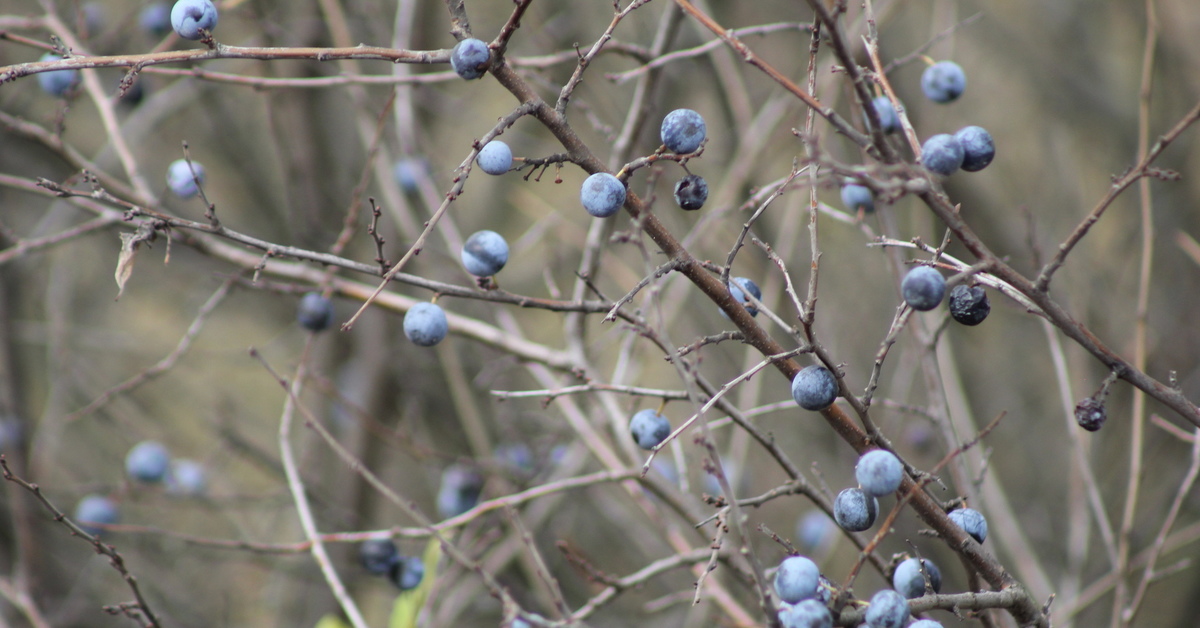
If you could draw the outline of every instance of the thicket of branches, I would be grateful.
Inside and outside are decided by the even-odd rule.
[[[926,556],[942,567],[943,591],[912,601],[912,610],[951,626],[1194,626],[1200,456],[1197,350],[1200,345],[1200,194],[1194,124],[1200,116],[1200,16],[1187,0],[1110,3],[582,1],[222,2],[214,37],[196,43],[137,29],[142,3],[15,1],[0,12],[0,445],[7,482],[0,528],[0,619],[15,626],[407,625],[664,626],[778,626],[772,571],[789,552],[812,556],[831,583],[835,623],[852,627],[901,554]],[[887,448],[906,461],[905,481],[868,532],[843,533],[827,517],[862,451]],[[994,311],[976,328],[903,305],[899,280],[916,263],[934,263],[951,282],[985,285]],[[143,439],[205,464],[210,486],[201,497],[182,497],[126,479],[122,459]],[[918,165],[921,140],[974,124],[992,132],[998,157],[985,171],[938,177]],[[358,565],[359,542],[391,537],[405,554],[427,557],[425,584],[405,595]],[[494,281],[475,281],[458,262],[465,237],[484,228],[506,236],[513,254]],[[823,364],[839,375],[840,399],[821,413],[800,410],[788,394],[791,377],[806,364]],[[698,154],[680,157],[660,148],[659,122],[680,106],[703,113],[709,137]],[[443,521],[435,505],[440,477],[454,464],[486,478],[478,506]],[[593,219],[579,205],[579,185],[592,172],[620,173],[630,193],[616,217]],[[432,298],[449,314],[450,338],[433,348],[414,346],[400,330],[404,312]],[[923,97],[918,78],[930,60],[956,60],[969,80],[963,98],[943,106]],[[653,454],[635,448],[627,423],[636,410],[661,408],[675,431]],[[466,36],[488,41],[492,60],[482,80],[465,82],[450,69],[451,48]],[[93,538],[69,519],[85,494],[110,496],[122,518]],[[314,290],[335,299],[335,328],[310,334],[294,322],[299,296]],[[166,191],[167,163],[183,157],[206,168],[202,196],[184,201]],[[689,172],[705,176],[712,192],[700,212],[682,212],[672,200],[673,183]],[[519,157],[508,174],[490,177],[473,165],[478,149],[498,137]],[[862,104],[883,94],[901,109],[905,132],[884,136]],[[964,503],[986,515],[991,533],[980,545],[946,517]],[[81,82],[59,98],[38,90],[38,73],[81,68]],[[869,186],[877,199],[874,213],[849,212],[838,199],[847,180]],[[763,287],[755,318],[729,294],[727,281],[740,275]],[[1108,421],[1094,434],[1075,425],[1077,403],[1102,403]],[[812,546],[796,522],[825,512],[825,535]],[[411,186],[393,176],[399,161],[422,164]]]

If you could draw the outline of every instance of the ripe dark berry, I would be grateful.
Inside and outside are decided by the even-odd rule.
[[[819,568],[811,559],[801,556],[790,556],[782,561],[774,579],[774,587],[781,600],[791,604],[795,604],[801,601],[815,596],[819,585]]]
[[[883,589],[873,595],[864,617],[868,628],[903,628],[910,617],[910,612],[907,600],[899,593],[891,589]]]
[[[690,154],[699,148],[706,136],[706,125],[702,116],[695,111],[688,109],[679,109],[671,112],[664,118],[660,131],[660,138],[668,150],[678,154]]]
[[[409,591],[419,586],[424,577],[425,566],[419,557],[398,556],[388,572],[389,578],[394,585],[402,591]]]
[[[489,277],[495,275],[506,265],[509,255],[509,247],[504,237],[492,230],[484,230],[472,234],[466,241],[461,252],[461,260],[466,270],[473,275],[480,277]]]
[[[850,211],[855,213],[861,209],[866,213],[870,213],[875,210],[874,203],[874,198],[870,189],[864,186],[856,184],[846,184],[841,189],[841,199],[846,208]]]
[[[886,134],[894,133],[899,131],[901,127],[898,115],[888,96],[879,96],[872,100],[872,105],[880,122],[882,132]]]
[[[448,320],[442,308],[432,303],[422,302],[414,305],[405,315],[402,326],[406,337],[415,344],[426,347],[433,346],[441,342],[446,336],[448,332]]]
[[[482,77],[486,70],[490,59],[490,51],[486,43],[478,39],[468,38],[459,42],[452,51],[451,60],[452,69],[464,80],[474,80]]]
[[[878,511],[878,500],[857,488],[848,488],[840,492],[834,502],[834,512],[835,520],[839,526],[848,531],[857,532],[869,529],[875,521]]]
[[[334,311],[332,301],[317,292],[310,292],[303,296],[297,309],[297,319],[300,325],[311,332],[319,332],[328,328],[333,321]]]
[[[651,409],[645,409],[636,413],[632,418],[630,424],[630,430],[633,440],[641,449],[649,450],[660,444],[670,433],[671,429],[669,422],[664,416]]]
[[[694,174],[686,176],[677,182],[674,189],[674,197],[678,205],[685,210],[699,210],[708,198],[708,185],[704,178]]]
[[[812,411],[820,411],[832,405],[836,399],[839,390],[836,378],[826,367],[818,365],[811,365],[799,371],[792,381],[791,390],[793,398],[802,408]]]
[[[937,270],[929,266],[922,265],[912,268],[903,279],[901,288],[903,300],[916,311],[928,311],[937,307],[941,302],[945,293],[945,279]]]
[[[983,543],[987,536],[987,524],[985,519],[981,513],[971,508],[962,508],[948,513],[949,518],[979,543]]]
[[[399,558],[399,551],[391,539],[371,539],[361,543],[359,547],[359,557],[364,568],[370,573],[376,575],[383,575],[388,573]]]
[[[896,566],[892,579],[893,587],[908,599],[913,599],[924,596],[927,588],[935,594],[940,592],[941,582],[941,575],[939,570],[933,562],[927,559],[908,558]]]
[[[1102,401],[1092,397],[1082,399],[1076,406],[1074,414],[1077,422],[1083,429],[1093,432],[1098,431],[1106,420],[1107,416],[1106,407]]]
[[[758,312],[757,307],[751,303],[745,295],[747,292],[757,300],[762,300],[762,292],[758,285],[749,278],[741,277],[733,277],[728,285],[731,296],[746,308],[748,313],[752,316],[756,316]]]
[[[947,134],[939,134],[928,138],[922,147],[921,163],[932,172],[947,176],[953,174],[962,166],[965,156],[962,145],[954,136]]]
[[[468,511],[477,504],[481,494],[483,485],[483,478],[475,470],[460,464],[454,464],[444,469],[436,501],[437,507],[440,515],[445,518],[455,517]]]
[[[895,492],[902,482],[904,475],[903,465],[893,453],[880,449],[876,449],[863,454],[860,458],[855,469],[856,478],[863,491],[872,496],[882,496]]]
[[[950,313],[953,319],[961,324],[971,326],[977,325],[987,318],[990,312],[990,302],[985,290],[982,286],[969,287],[960,283],[951,290],[948,303]]]
[[[981,170],[991,163],[995,155],[995,146],[991,136],[984,128],[977,126],[969,126],[957,131],[953,136],[958,140],[964,151],[964,159],[961,167],[964,171],[973,172]]]
[[[948,103],[954,101],[965,91],[966,79],[963,69],[957,64],[951,61],[941,61],[926,68],[921,77],[921,87],[927,98],[938,103]]]
[[[583,183],[580,193],[580,200],[586,211],[592,216],[602,218],[614,215],[625,202],[627,195],[627,190],[625,186],[616,176],[603,172],[590,175]]]

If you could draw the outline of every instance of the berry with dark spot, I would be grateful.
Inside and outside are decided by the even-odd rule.
[[[976,510],[969,508],[962,508],[948,513],[948,517],[956,524],[979,543],[982,544],[986,539],[988,530],[987,523],[982,514]]]
[[[869,628],[903,628],[910,617],[910,612],[907,600],[897,591],[890,589],[883,589],[873,595],[864,617]]]
[[[625,185],[616,176],[603,172],[590,175],[581,186],[580,198],[581,202],[587,212],[592,216],[602,218],[614,215],[622,206],[626,200],[627,192]]]
[[[475,470],[460,464],[453,464],[444,470],[436,500],[438,511],[443,518],[451,518],[464,513],[475,507],[480,497],[483,485],[483,479]]]
[[[947,134],[937,134],[927,139],[922,148],[921,162],[929,171],[946,176],[953,174],[962,166],[965,156],[962,145],[954,136]]]
[[[749,278],[741,277],[733,277],[728,286],[731,295],[737,301],[745,307],[748,313],[752,316],[756,316],[758,312],[757,307],[748,301],[746,294],[747,292],[756,299],[761,301],[762,297],[762,292],[758,285]]]
[[[845,530],[853,532],[859,532],[869,529],[874,523],[878,513],[878,500],[857,488],[849,488],[841,491],[835,499],[834,506],[834,514],[836,523]]]
[[[781,609],[778,616],[784,628],[832,628],[833,624],[832,616],[826,604],[814,599],[809,599]]]
[[[961,168],[966,172],[976,172],[981,170],[991,163],[995,155],[995,148],[992,136],[984,128],[977,126],[968,126],[956,132],[954,136],[963,148],[964,158]]]
[[[960,97],[965,90],[966,84],[965,74],[961,66],[951,61],[942,61],[931,65],[924,70],[921,79],[921,88],[926,97],[937,103],[949,103]]]
[[[706,136],[706,125],[702,116],[696,111],[689,109],[678,109],[669,113],[663,120],[660,131],[660,138],[668,150],[681,155],[693,153],[700,147]]]
[[[199,40],[202,36],[202,30],[210,32],[214,29],[218,21],[218,12],[211,0],[178,0],[171,10],[170,18],[172,27],[180,37],[191,40]]]
[[[389,579],[400,591],[407,591],[417,588],[423,579],[425,572],[425,566],[419,557],[399,556],[392,565],[388,573]]]
[[[927,588],[935,594],[940,592],[941,582],[941,575],[939,570],[933,562],[927,559],[908,558],[897,565],[892,578],[893,587],[908,599],[920,598],[926,594]]]
[[[451,65],[455,72],[462,78],[466,80],[480,79],[486,71],[490,60],[490,51],[487,44],[479,39],[468,38],[459,42],[452,51],[451,58]]]
[[[297,319],[300,325],[309,331],[318,332],[325,330],[332,324],[334,315],[333,303],[330,299],[317,292],[309,292],[302,297],[297,310]]]
[[[669,435],[671,430],[669,422],[664,416],[651,409],[645,409],[635,413],[630,422],[630,430],[633,440],[641,449],[650,450],[661,443]]]
[[[495,275],[506,265],[509,255],[509,247],[502,235],[490,230],[483,230],[473,234],[465,241],[461,254],[461,260],[465,268],[470,274],[480,277],[489,277]]]
[[[870,213],[875,210],[874,203],[874,197],[870,189],[861,185],[849,183],[845,185],[841,188],[841,199],[844,205],[849,211],[857,213],[860,209],[866,213]]]
[[[881,131],[886,134],[894,133],[899,131],[901,127],[898,115],[890,99],[886,96],[880,96],[873,99],[872,104],[879,119],[881,127]]]
[[[387,575],[400,557],[398,549],[391,539],[370,539],[361,543],[359,547],[359,558],[364,568],[370,573],[376,575]]]

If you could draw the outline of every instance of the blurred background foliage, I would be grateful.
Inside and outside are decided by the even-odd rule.
[[[127,528],[109,533],[167,626],[310,626],[337,606],[308,553],[222,549],[190,543],[178,535],[291,545],[304,539],[281,470],[276,434],[285,395],[247,350],[252,345],[285,374],[303,358],[307,335],[294,321],[295,303],[312,286],[264,276],[259,287],[240,282],[206,321],[189,352],[168,372],[84,416],[75,412],[172,352],[206,300],[239,268],[163,238],[142,253],[120,301],[113,278],[123,224],[8,260],[0,267],[3,413],[19,422],[21,437],[3,441],[3,452],[64,511],[92,491],[116,496]],[[466,84],[445,65],[394,66],[380,62],[214,60],[198,66],[213,72],[275,78],[420,74],[413,86],[382,84],[276,89],[199,79],[166,65],[140,74],[141,99],[116,104],[121,131],[167,212],[202,221],[202,204],[172,198],[161,183],[184,143],[209,172],[206,192],[226,227],[272,242],[323,251],[331,247],[362,178],[381,205],[387,257],[398,260],[450,186],[460,162],[516,101],[490,77]],[[933,105],[919,93],[920,58],[896,67],[888,76],[921,138],[975,123],[996,137],[997,159],[982,173],[953,175],[945,188],[984,241],[1019,269],[1032,274],[1136,158],[1145,6],[1141,2],[875,2],[883,60],[904,58],[950,27],[963,24],[926,54],[960,63],[969,76],[966,94],[952,105]],[[1111,596],[1080,604],[1077,591],[1107,574],[1109,563],[1095,528],[1070,525],[1082,491],[1070,442],[1082,437],[1111,522],[1119,522],[1129,471],[1131,389],[1115,385],[1105,430],[1080,436],[1064,407],[1041,320],[992,292],[993,315],[977,329],[951,325],[941,332],[933,371],[913,333],[902,334],[883,371],[875,420],[910,463],[927,470],[951,448],[919,411],[951,413],[977,428],[1004,411],[1003,423],[986,441],[986,469],[1008,500],[981,503],[1000,539],[1025,538],[1023,553],[1001,541],[988,547],[1042,601],[1054,592],[1081,627],[1109,622]],[[547,388],[546,380],[498,347],[456,336],[434,349],[417,348],[402,337],[399,312],[374,307],[350,333],[326,332],[312,342],[306,403],[380,478],[432,515],[440,471],[457,460],[486,471],[485,499],[565,475],[600,468],[557,405],[534,398],[498,402],[488,391]],[[655,151],[660,117],[678,106],[698,110],[708,120],[709,143],[687,167],[710,181],[711,198],[702,212],[678,213],[670,198],[680,167],[669,162],[636,172],[630,184],[698,258],[723,265],[759,189],[786,176],[803,151],[804,106],[722,46],[666,65],[653,85],[643,125],[623,160]],[[501,232],[512,244],[512,260],[497,279],[504,290],[536,297],[570,299],[592,219],[577,206],[581,169],[571,165],[525,176],[471,174],[464,193],[406,272],[469,287],[457,259],[461,239],[480,228]],[[858,222],[821,217],[818,335],[860,393],[899,301],[897,260],[912,256],[867,246],[875,234],[940,243],[944,229],[916,199],[903,198]],[[1192,129],[1157,162],[1184,175],[1180,183],[1152,183],[1154,247],[1148,314],[1148,373],[1195,396],[1200,386],[1200,260],[1180,242],[1200,236],[1200,152]],[[608,574],[627,574],[673,552],[662,532],[693,525],[611,483],[531,502],[520,511],[572,606],[599,591],[555,546],[564,543]],[[445,3],[430,0],[285,2],[223,2],[217,41],[246,46],[376,45],[446,50],[454,45]],[[128,625],[97,607],[130,598],[117,573],[10,484],[0,503],[0,564],[6,579],[24,577],[53,626]],[[1122,355],[1132,356],[1141,230],[1136,190],[1110,207],[1054,280],[1051,294]],[[587,50],[612,18],[609,0],[535,0],[508,48],[509,61],[550,100],[574,71],[574,46]],[[816,416],[795,409],[782,378],[766,372],[739,386],[731,396],[788,454],[834,492],[853,483],[854,454]],[[345,532],[414,525],[306,430],[293,439],[321,530]],[[1161,135],[1200,99],[1200,14],[1190,0],[1160,0],[1149,131]],[[30,77],[0,86],[0,112],[52,129],[61,121],[63,139],[108,172],[124,177],[95,105],[86,95],[55,100]],[[568,119],[601,159],[609,160],[634,98],[634,81],[611,78],[642,63],[626,53],[600,54],[572,98]],[[795,24],[742,40],[788,76],[804,81],[812,13],[801,2],[697,2],[727,28]],[[693,574],[676,570],[619,596],[588,620],[593,625],[709,626],[724,622],[708,603],[691,609]],[[619,383],[679,389],[675,368],[626,324],[589,316],[581,343],[594,372]],[[459,546],[490,568],[527,609],[552,616],[554,607],[503,514],[494,511],[454,533]],[[136,28],[141,2],[94,1],[101,19],[89,26],[83,3],[59,0],[54,9],[93,54],[132,54],[197,44],[151,36]],[[1187,465],[1189,445],[1153,426],[1146,433],[1134,552],[1150,545]],[[731,327],[692,285],[671,276],[634,300],[666,341],[681,346]],[[128,484],[121,471],[127,449],[150,438],[208,467],[211,487],[204,499],[182,499]],[[66,201],[0,184],[0,248],[63,230],[92,217]],[[495,626],[502,612],[476,576],[444,563],[423,625]],[[806,187],[779,197],[752,230],[782,256],[800,290],[807,284],[810,255]],[[441,306],[553,348],[572,347],[562,314],[443,296]],[[0,174],[79,184],[78,174],[54,151],[1,125]],[[758,495],[787,478],[744,434],[725,426],[713,432],[741,495]],[[1191,626],[1198,613],[1194,568],[1155,582],[1133,626]],[[594,286],[609,300],[620,297],[662,260],[651,243],[606,243]],[[572,400],[634,468],[644,461],[624,432],[627,414],[656,403],[644,398],[587,396]],[[332,548],[339,571],[373,626],[385,622],[395,591],[358,568],[354,543]],[[948,592],[966,591],[967,578],[954,556],[903,515],[880,554],[919,549],[940,563]],[[740,251],[731,274],[754,278],[773,311],[794,322],[780,271],[755,246]],[[745,345],[729,341],[700,351],[700,370],[711,382],[726,382],[762,359]],[[862,117],[828,47],[819,54],[816,96],[854,122]],[[672,2],[657,0],[635,11],[617,30],[613,41],[648,48]],[[790,538],[810,503],[795,495],[748,511],[752,521]],[[704,454],[686,433],[661,460],[685,462],[688,502],[703,512]],[[562,150],[534,119],[521,119],[503,136],[518,157],[544,157]],[[1072,402],[1092,393],[1107,373],[1089,354],[1066,344]],[[467,2],[474,35],[490,41],[510,14],[511,2]],[[813,553],[828,576],[840,582],[857,550],[835,534]],[[48,43],[47,31],[14,27],[19,18],[43,15],[47,3],[8,0],[0,11],[5,30]],[[1161,563],[1196,559],[1200,500],[1191,495],[1176,527],[1192,531]],[[429,176],[414,193],[402,190],[387,173],[405,156],[427,160]],[[848,164],[865,157],[818,119],[815,127],[824,155]],[[535,454],[533,477],[504,466],[493,447],[524,442]],[[375,252],[362,206],[347,257],[370,264]],[[700,25],[684,18],[667,49],[684,50],[713,39]],[[0,44],[0,66],[35,60],[43,51],[10,39]],[[863,8],[851,1],[844,33],[862,51]],[[759,534],[755,542],[764,564],[776,564],[784,550]],[[750,589],[728,570],[714,572],[752,609]],[[865,570],[855,589],[864,598],[884,583],[880,574]],[[818,197],[840,213],[836,182],[822,178]],[[913,322],[927,333],[944,322],[939,311]],[[675,426],[692,412],[680,402],[664,410]],[[335,297],[338,323],[360,303]],[[391,288],[419,300],[430,291],[397,283]],[[120,70],[96,71],[114,95]],[[0,617],[14,626],[26,621],[0,601]],[[383,120],[378,155],[368,154],[377,120]],[[400,539],[402,552],[420,553],[423,539]],[[1149,411],[1181,425],[1171,412],[1149,403]],[[623,213],[611,229],[630,231]],[[759,317],[777,339],[787,335]],[[954,242],[947,251],[971,261]]]

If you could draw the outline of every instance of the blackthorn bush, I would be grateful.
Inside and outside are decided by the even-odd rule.
[[[0,27],[0,460],[9,489],[0,512],[2,623],[18,625],[281,625],[302,627],[571,625],[639,626],[861,625],[870,594],[894,581],[891,566],[911,554],[938,561],[946,586],[911,606],[966,627],[1073,625],[1130,628],[1187,623],[1196,559],[1196,454],[1200,281],[1200,184],[1191,176],[1200,116],[1194,3],[1172,0],[1138,3],[998,2],[978,16],[955,3],[620,2],[260,2],[188,0],[184,40],[172,30],[170,2],[4,2]],[[772,584],[780,557],[801,552],[827,573],[812,600],[779,604]],[[909,265],[925,265],[957,287],[924,316],[894,302]],[[123,464],[131,444],[158,438],[199,463],[171,460],[159,484],[133,480]],[[667,407],[677,438],[652,453],[631,440],[630,418],[640,409]],[[86,494],[111,501],[101,545],[71,535],[74,508]],[[359,565],[359,542],[395,538],[407,567],[373,577]],[[860,456],[884,448],[902,464],[903,494],[855,471]],[[984,551],[956,528],[961,503],[987,515]],[[308,319],[296,307],[309,292],[327,297]],[[503,249],[477,246],[482,230],[507,237]],[[503,141],[521,157],[489,162]]]

